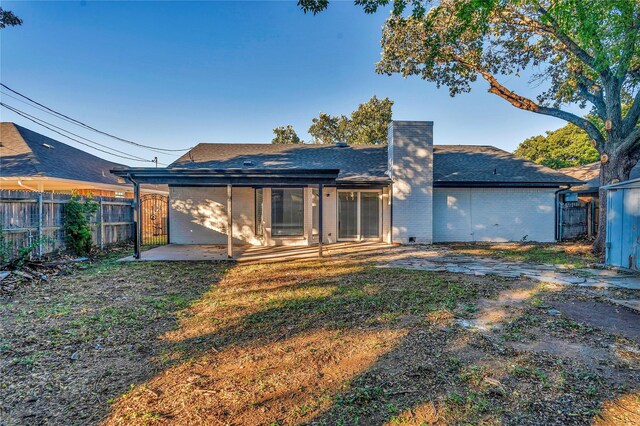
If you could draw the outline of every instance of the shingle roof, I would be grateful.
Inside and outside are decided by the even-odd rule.
[[[117,167],[123,167],[123,165],[108,161],[35,132],[10,122],[1,122],[0,127],[0,160],[2,167],[2,175],[6,177],[51,177],[114,185],[122,185],[118,178],[110,173],[110,169]]]
[[[552,169],[521,159],[510,153],[492,146],[470,145],[434,145],[434,182],[467,183],[473,182],[484,183],[546,183],[569,184],[581,183],[578,179],[573,178]]]
[[[600,162],[595,162],[590,164],[559,169],[560,172],[586,182],[584,185],[577,186],[570,189],[574,192],[592,192],[597,191],[600,185],[599,175],[600,176]],[[629,178],[631,180],[640,178],[640,162],[631,170]]]
[[[220,169],[231,168],[280,169],[325,169],[336,168],[341,169],[338,181],[388,181],[387,168],[387,147],[383,145],[357,145],[346,147],[340,147],[332,145],[296,145],[203,143],[198,145],[169,166],[171,168],[207,168]],[[491,146],[463,145],[434,145],[434,182],[439,183],[531,183],[574,184],[580,181],[548,168],[520,159],[505,151]]]
[[[390,182],[387,173],[387,155],[386,146],[370,145],[358,145],[343,147],[332,145],[298,145],[201,143],[170,165],[169,168],[201,168],[224,169],[230,168],[269,169],[340,169],[338,180],[343,181],[369,181]]]

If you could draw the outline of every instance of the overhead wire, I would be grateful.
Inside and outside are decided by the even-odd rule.
[[[0,106],[1,106],[21,116],[26,119],[70,140],[98,151],[117,157],[134,161],[145,162],[154,162],[154,161],[133,155],[110,147],[89,139],[83,137],[67,130],[54,125],[50,123],[0,101]],[[83,142],[62,132],[65,132],[82,139],[90,143]],[[98,148],[90,144],[96,145],[107,149]],[[167,165],[163,163],[157,163],[160,164]],[[57,129],[62,131],[55,130]]]
[[[179,152],[188,151],[192,148],[176,149],[170,149],[141,144],[130,140],[119,137],[91,126],[83,122],[68,116],[45,105],[36,101],[25,95],[0,82],[0,86],[38,106],[53,114],[74,124],[98,133],[131,145],[152,150],[168,152]]]

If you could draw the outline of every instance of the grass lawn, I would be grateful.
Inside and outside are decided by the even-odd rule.
[[[640,403],[640,348],[636,342],[546,313],[548,301],[585,296],[524,281],[510,281],[498,278],[378,268],[371,262],[377,254],[337,256],[333,258],[268,264],[118,262],[103,260],[35,287],[26,287],[0,301],[0,424],[165,424],[276,425],[309,424],[327,425],[464,424],[616,424],[632,415],[623,411]],[[482,321],[490,327],[482,332],[464,326],[465,320]],[[539,350],[544,347],[557,347],[562,342],[562,351]]]
[[[529,263],[550,264],[563,264],[581,268],[598,261],[597,257],[590,252],[590,244],[574,243],[556,243],[552,244],[538,243],[476,243],[472,244],[460,243],[452,243],[443,245],[456,253],[492,257],[525,262]]]

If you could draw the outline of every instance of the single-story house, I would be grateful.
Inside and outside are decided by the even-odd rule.
[[[613,266],[631,269],[640,270],[640,178],[630,180],[602,187],[607,191],[607,203],[606,264]]]
[[[133,182],[135,187],[143,183],[164,183],[169,185],[170,196],[169,227],[170,244],[203,244],[302,245],[371,240],[392,243],[426,243],[452,241],[555,241],[556,195],[557,190],[582,182],[551,169],[525,161],[495,147],[467,145],[433,146],[433,121],[393,121],[389,127],[388,145],[349,145],[344,144],[326,145],[218,144],[199,144],[165,169],[141,168],[116,169],[112,172]]]
[[[116,167],[126,167],[121,164],[111,162],[10,122],[1,122],[0,127],[0,189],[43,192],[72,193],[83,195],[132,198],[131,186],[123,179],[111,174],[110,170]],[[145,193],[168,194],[168,188],[164,185],[146,185],[141,189]]]

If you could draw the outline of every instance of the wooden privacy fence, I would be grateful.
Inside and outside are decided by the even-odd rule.
[[[64,236],[62,228],[66,202],[73,196],[66,194],[30,192],[24,191],[0,190],[0,223],[2,234],[9,257],[14,257],[21,248],[34,247],[34,253],[39,256],[65,249]],[[133,200],[110,197],[97,197],[93,199],[99,206],[97,212],[90,217],[93,243],[100,248],[116,243],[133,240]]]
[[[560,204],[559,221],[560,228],[559,240],[563,241],[568,240],[572,240],[594,236],[597,232],[597,225],[596,223],[597,213],[593,199],[591,202],[573,201]]]

